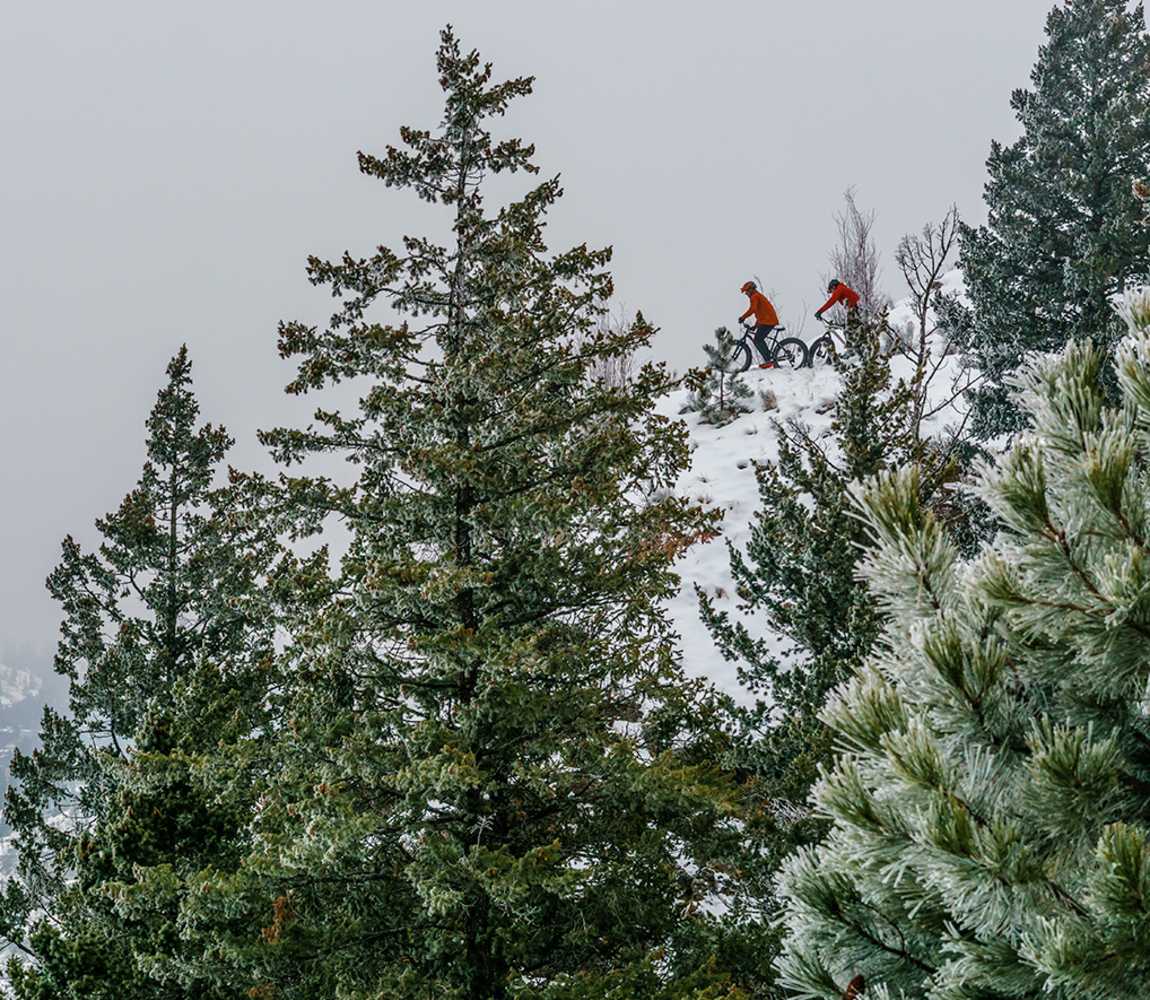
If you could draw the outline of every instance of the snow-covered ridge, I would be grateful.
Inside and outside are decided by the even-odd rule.
[[[752,411],[719,428],[702,422],[696,413],[681,413],[689,393],[685,389],[666,397],[659,409],[664,414],[687,422],[692,451],[690,467],[679,480],[678,493],[723,509],[724,515],[719,538],[691,547],[676,567],[682,580],[679,593],[667,606],[680,638],[684,666],[691,675],[705,677],[742,702],[749,699],[736,677],[736,664],[723,661],[699,615],[696,585],[716,600],[717,606],[736,616],[737,601],[730,572],[727,542],[745,550],[759,502],[754,464],[778,460],[778,425],[799,418],[816,437],[829,433],[832,420],[830,407],[841,386],[839,376],[830,365],[792,371],[751,369],[744,377],[752,392]],[[939,403],[949,399],[961,359],[954,355],[945,358],[931,386],[931,398]],[[889,311],[889,326],[900,334],[916,328],[917,320],[908,302],[899,302]],[[962,401],[955,401],[927,423],[930,432],[939,433],[961,420]],[[772,638],[765,624],[742,619],[752,634],[776,643],[780,654],[785,653],[786,641]],[[954,270],[942,279],[944,292],[963,294],[962,274]],[[892,360],[893,377],[909,379],[914,369],[908,360],[897,355]],[[762,394],[770,392],[777,403],[777,409],[763,409]],[[804,335],[808,344],[822,332],[821,327]]]
[[[723,511],[720,537],[694,545],[676,566],[681,578],[680,590],[668,608],[679,636],[684,665],[690,674],[706,677],[732,696],[745,697],[736,677],[735,664],[724,661],[699,617],[696,585],[733,613],[737,603],[730,571],[727,542],[744,549],[751,536],[751,523],[760,503],[754,464],[778,460],[778,435],[775,425],[799,417],[816,435],[830,430],[831,415],[825,409],[839,389],[839,378],[833,369],[828,366],[795,371],[751,370],[744,377],[753,392],[752,411],[719,428],[702,422],[694,412],[680,416],[688,425],[691,443],[691,466],[679,480],[678,493]],[[670,396],[661,408],[669,415],[677,415],[688,397],[685,389]],[[772,392],[777,400],[777,409],[763,410],[760,393]],[[767,638],[769,630],[746,621],[753,634]]]

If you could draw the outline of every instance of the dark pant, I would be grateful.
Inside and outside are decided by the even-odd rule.
[[[775,329],[775,326],[769,325],[757,325],[754,330],[754,342],[757,350],[764,362],[769,363],[773,360],[770,350],[767,345],[767,340]]]

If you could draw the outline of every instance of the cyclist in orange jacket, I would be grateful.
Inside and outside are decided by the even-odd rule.
[[[832,279],[827,286],[827,290],[830,296],[826,303],[815,313],[816,319],[822,321],[822,314],[837,304],[842,303],[846,305],[849,323],[856,318],[861,296],[851,288],[837,279]]]
[[[746,281],[740,290],[749,297],[749,307],[739,318],[740,325],[753,314],[755,318],[754,339],[755,346],[763,360],[759,367],[765,369],[773,367],[769,350],[767,346],[767,338],[779,324],[778,316],[772,304],[756,287],[754,281]]]

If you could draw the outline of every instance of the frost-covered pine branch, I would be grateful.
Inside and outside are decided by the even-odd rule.
[[[1150,294],[1142,293],[1126,302],[1128,332],[1117,353],[1120,402],[1107,406],[1099,380],[1105,356],[1092,344],[1072,343],[1059,355],[1033,360],[1014,385],[1032,427],[997,464],[980,470],[978,492],[1004,526],[992,545],[975,561],[964,562],[919,498],[914,469],[883,474],[857,494],[876,545],[860,572],[889,620],[877,653],[831,697],[823,716],[836,733],[840,753],[815,790],[819,808],[833,823],[825,842],[790,859],[782,877],[788,939],[779,974],[798,997],[837,1000],[850,977],[865,974],[869,995],[893,998],[1050,997],[1056,1000],[1095,1000],[1150,995],[1150,600],[1150,458]]]

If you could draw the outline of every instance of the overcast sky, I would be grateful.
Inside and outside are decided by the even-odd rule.
[[[6,4],[0,28],[0,635],[0,661],[20,648],[51,648],[56,614],[42,587],[67,532],[91,542],[92,522],[133,486],[142,458],[143,422],[169,358],[183,341],[190,344],[203,411],[237,435],[236,464],[262,464],[254,429],[303,416],[281,393],[290,371],[275,355],[278,318],[323,319],[330,302],[303,277],[305,255],[360,251],[438,227],[427,206],[357,174],[355,151],[382,151],[402,123],[434,127],[440,106],[432,59],[439,29],[448,20],[505,75],[535,74],[538,88],[507,120],[507,128],[535,142],[543,169],[563,174],[567,195],[552,219],[552,243],[612,244],[620,299],[662,327],[659,350],[680,369],[700,359],[699,343],[742,311],[741,282],[758,273],[792,330],[820,304],[820,284],[844,188],[878,213],[877,238],[888,259],[899,236],[957,204],[967,220],[981,221],[984,162],[992,139],[1016,136],[1008,95],[1027,82],[1051,0],[819,0],[728,0],[673,4],[651,0],[485,0],[481,2],[145,2]],[[901,294],[888,262],[887,291]]]

